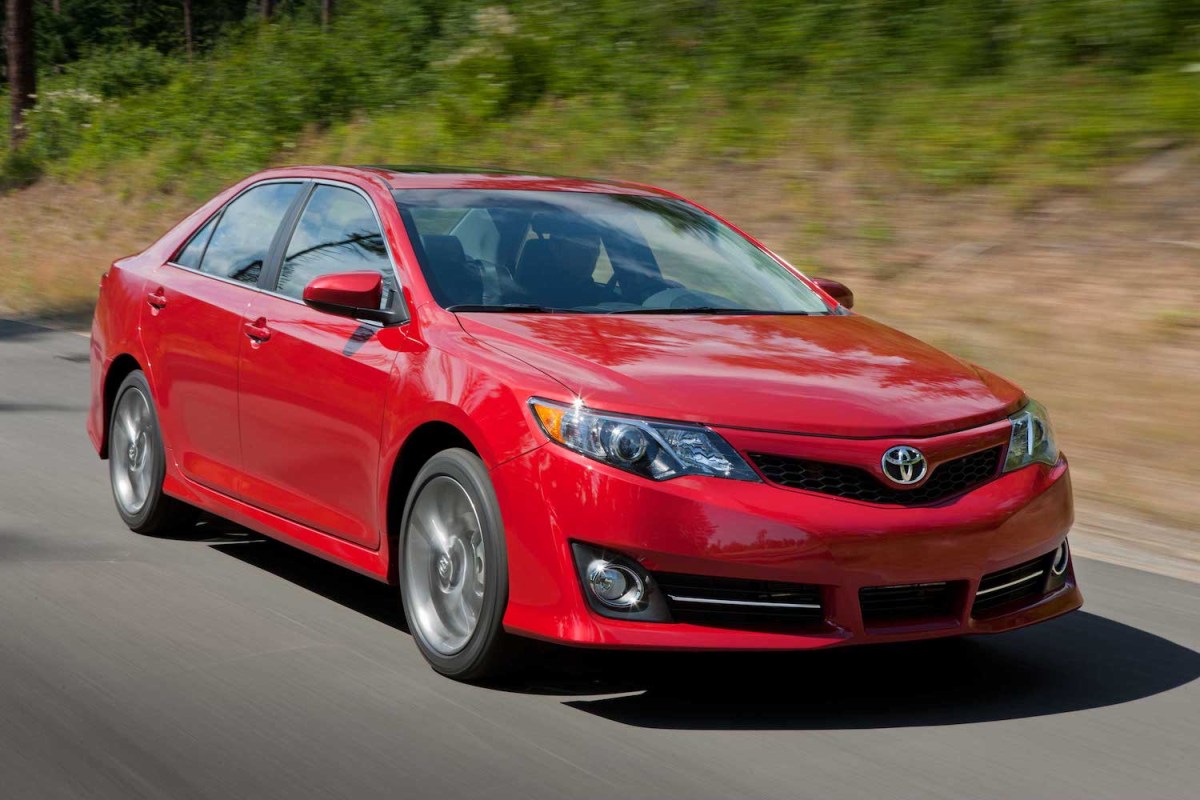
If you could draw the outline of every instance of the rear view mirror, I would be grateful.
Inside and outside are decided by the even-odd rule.
[[[390,321],[392,314],[388,311],[381,311],[380,306],[383,295],[382,274],[376,271],[359,271],[323,275],[315,278],[303,290],[303,301],[312,308],[335,315],[358,319],[370,319],[380,321]]]
[[[812,280],[818,287],[844,307],[848,309],[853,308],[854,304],[854,296],[852,291],[845,285],[835,280],[824,278],[813,278]]]

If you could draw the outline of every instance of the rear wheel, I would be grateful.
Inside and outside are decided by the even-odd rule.
[[[511,652],[511,638],[503,631],[502,620],[508,597],[506,550],[499,507],[484,464],[476,455],[464,449],[450,449],[434,455],[418,473],[407,500],[399,538],[400,586],[408,626],[424,657],[440,673],[461,680],[478,680],[498,676]]]
[[[135,370],[128,375],[117,390],[111,417],[108,447],[111,485],[118,512],[128,527],[135,532],[152,535],[181,531],[191,526],[196,519],[196,509],[164,494],[162,488],[165,471],[165,453],[156,414],[147,382],[143,373]]]

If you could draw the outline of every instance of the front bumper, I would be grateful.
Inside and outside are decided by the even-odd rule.
[[[934,506],[906,507],[877,505],[763,484],[691,476],[657,483],[597,463],[555,445],[546,445],[492,470],[506,528],[510,585],[505,628],[520,635],[583,646],[667,649],[811,649],[852,643],[885,642],[1004,631],[1052,618],[1082,606],[1072,566],[1054,589],[973,617],[972,605],[982,577],[1049,554],[1064,540],[1073,520],[1072,492],[1065,459],[1053,467],[1036,465],[1002,475],[961,496]],[[572,539],[596,545],[630,556],[652,573],[674,573],[819,585],[825,621],[819,626],[748,628],[611,619],[590,610],[569,551]],[[865,620],[860,605],[860,588],[950,581],[955,599],[944,614],[883,621]]]

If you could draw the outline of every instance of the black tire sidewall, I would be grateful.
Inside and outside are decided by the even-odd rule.
[[[426,660],[441,674],[464,680],[480,678],[493,671],[505,635],[502,622],[508,599],[508,577],[506,543],[499,505],[485,466],[480,458],[470,451],[455,448],[436,453],[420,470],[409,492],[397,541],[398,574],[405,616],[410,632]],[[440,654],[426,642],[414,620],[407,591],[405,555],[411,513],[416,499],[430,481],[439,476],[449,477],[457,481],[468,493],[479,516],[486,549],[484,593],[483,604],[475,631],[464,648],[451,656]]]
[[[157,413],[148,382],[141,371],[135,370],[124,379],[114,397],[109,422],[109,442],[114,441],[113,430],[116,423],[116,412],[124,395],[131,390],[141,391],[146,400],[152,424],[151,445],[153,449],[154,461],[151,485],[146,501],[137,514],[130,514],[124,509],[116,496],[115,484],[113,490],[114,503],[121,518],[130,529],[140,532],[154,526],[169,500],[162,491],[166,468],[165,453]],[[110,452],[110,483],[115,463]]]

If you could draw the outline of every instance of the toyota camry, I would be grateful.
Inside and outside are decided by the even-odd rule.
[[[143,252],[114,262],[103,277],[92,330],[90,439],[108,466],[117,510],[130,529],[150,535],[177,531],[203,510],[396,586],[415,643],[436,671],[467,681],[501,670],[521,637],[581,647],[711,650],[796,650],[1007,631],[1058,616],[1081,606],[1066,536],[1074,518],[1069,474],[1044,408],[1007,380],[854,312],[852,292],[833,280],[807,277],[733,225],[675,194],[639,184],[492,172],[396,168],[294,167],[258,173],[217,195]]]

